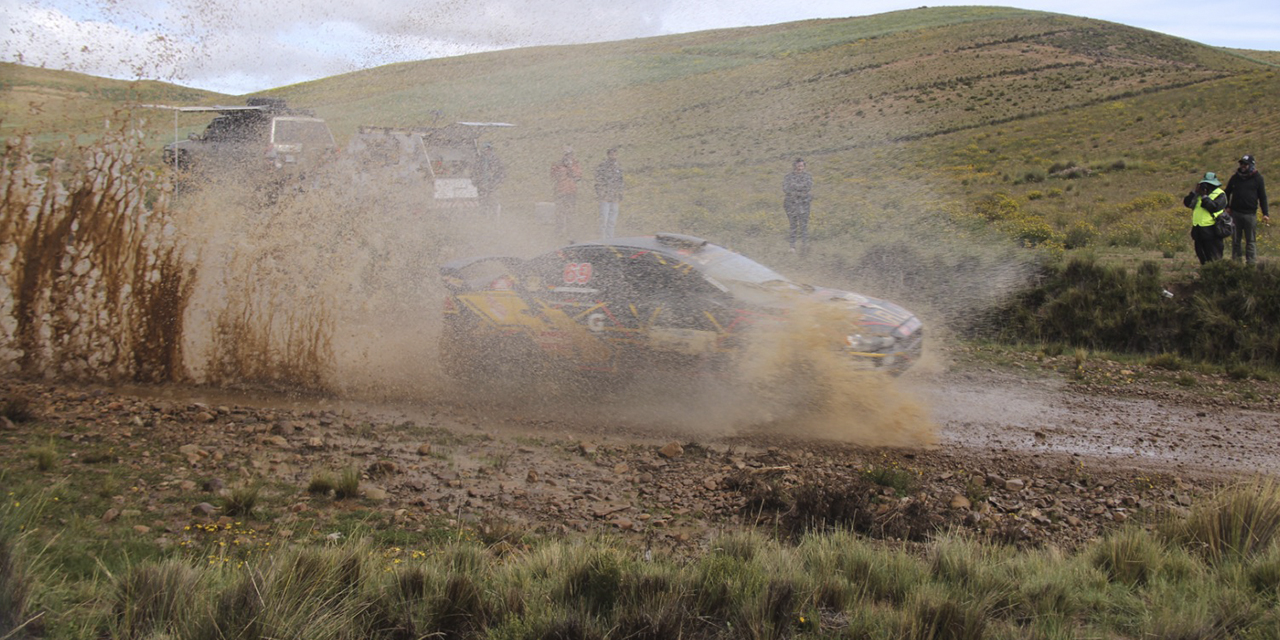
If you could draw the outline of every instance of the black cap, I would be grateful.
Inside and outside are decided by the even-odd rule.
[[[1244,164],[1255,164],[1255,158],[1250,154],[1246,154],[1239,159],[1239,163]]]

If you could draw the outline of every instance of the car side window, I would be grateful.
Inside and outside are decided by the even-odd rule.
[[[663,325],[687,328],[700,328],[705,321],[704,310],[712,306],[713,300],[722,294],[698,272],[685,264],[652,254],[648,254],[629,259],[626,272],[629,284],[635,298],[645,306],[661,309],[656,321]]]
[[[626,297],[630,295],[614,252],[602,247],[573,247],[535,258],[526,263],[523,275],[526,288],[546,293],[579,294],[599,298],[605,296],[612,298]]]

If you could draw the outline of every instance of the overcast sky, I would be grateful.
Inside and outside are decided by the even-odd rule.
[[[922,6],[889,0],[394,0],[0,0],[0,23],[5,27],[2,60],[124,79],[155,79],[238,95],[389,63],[524,46],[608,41],[721,28],[772,24],[814,18],[861,16]],[[1265,50],[1280,50],[1280,11],[1271,0],[1222,0],[1211,2],[1184,0],[1024,0],[1001,5],[1100,19],[1153,30],[1212,45]],[[976,4],[971,2],[933,2],[929,5]]]

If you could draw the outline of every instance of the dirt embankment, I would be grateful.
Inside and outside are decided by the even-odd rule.
[[[0,455],[11,474],[36,473],[30,451],[51,442],[59,461],[48,478],[114,476],[131,489],[113,497],[109,513],[84,513],[110,527],[122,512],[141,522],[138,531],[164,545],[182,541],[192,523],[217,522],[230,487],[253,483],[263,485],[257,528],[282,537],[320,536],[351,510],[367,510],[367,521],[408,531],[455,525],[501,539],[533,532],[550,535],[597,530],[620,532],[652,546],[692,549],[726,529],[758,523],[794,535],[814,527],[843,526],[886,539],[920,540],[944,528],[964,528],[995,539],[1023,544],[1074,544],[1120,522],[1189,507],[1212,485],[1239,476],[1280,471],[1280,417],[1272,385],[1250,382],[1252,403],[1232,403],[1220,393],[1202,393],[1233,381],[1203,378],[1196,392],[1160,381],[1158,373],[1128,371],[1131,383],[1108,382],[1110,363],[1073,382],[1056,373],[1057,363],[1028,361],[1000,370],[970,363],[938,373],[908,376],[900,382],[928,408],[938,428],[938,443],[922,448],[872,448],[772,429],[716,435],[638,421],[608,421],[601,416],[472,406],[446,400],[396,405],[212,393],[189,389],[112,390],[4,382],[0,386],[7,396],[28,398],[36,420],[0,423]],[[361,497],[344,500],[306,491],[318,474],[361,471]],[[86,496],[85,509],[102,508]]]

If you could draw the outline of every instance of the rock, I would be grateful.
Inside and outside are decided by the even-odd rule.
[[[192,508],[191,513],[196,516],[211,517],[216,516],[217,508],[207,502],[203,502],[196,505]]]
[[[613,468],[613,472],[618,475],[622,475],[627,473],[630,471],[630,467],[625,463],[617,463]]]
[[[363,494],[365,498],[377,501],[382,501],[389,498],[389,494],[386,490],[376,487],[369,486],[363,489]]]
[[[634,529],[635,525],[633,521],[627,518],[617,518],[612,521],[612,524],[620,530],[628,531]]]
[[[1064,520],[1069,526],[1074,527],[1079,527],[1082,525],[1082,521],[1078,518],[1074,516],[1067,516]]]
[[[428,443],[424,443],[419,446],[416,453],[420,456],[427,456],[431,455],[432,451],[432,445]]]
[[[150,532],[151,528],[145,525],[135,525],[133,528],[134,531],[139,534],[146,534]]]
[[[184,480],[179,483],[179,489],[186,492],[194,491],[197,487],[197,485],[194,481],[188,480]]]
[[[1189,494],[1181,493],[1176,496],[1175,500],[1179,506],[1188,507],[1192,505],[1192,500]]]
[[[110,523],[117,519],[120,515],[120,510],[113,508],[109,508],[101,517],[101,521],[105,523]]]
[[[217,493],[225,489],[225,482],[219,478],[212,478],[205,480],[202,486],[204,491],[212,493]]]
[[[1004,486],[1005,480],[1001,477],[995,474],[987,474],[985,477],[985,481],[988,486]]]
[[[703,487],[710,491],[716,491],[719,487],[719,478],[715,476],[710,476],[706,478],[705,477],[702,483]]]
[[[579,452],[583,455],[590,456],[595,454],[599,448],[593,443],[584,441],[579,443],[578,448]]]
[[[119,512],[120,517],[127,518],[132,518],[141,516],[141,511],[137,509],[123,509]]]
[[[963,495],[957,494],[952,496],[949,502],[949,507],[952,509],[969,509],[972,507],[970,500]]]
[[[196,414],[193,418],[196,422],[205,423],[210,423],[215,420],[215,416],[211,413],[207,411],[201,411]]]
[[[1025,481],[1021,479],[1009,479],[1004,482],[1003,486],[1008,491],[1021,491],[1025,486]]]
[[[526,476],[526,482],[531,483],[537,483],[539,480],[539,476],[538,472],[534,469],[530,469]]]
[[[1120,511],[1112,512],[1112,518],[1114,522],[1120,523],[1124,522],[1128,519],[1128,515],[1124,512]]]
[[[208,457],[208,452],[204,450],[197,445],[193,444],[179,446],[178,452],[185,456],[190,460],[194,461],[203,458]]]
[[[682,456],[684,451],[682,445],[675,441],[672,441],[661,448],[657,453],[661,456],[668,459],[672,459]]]
[[[264,438],[263,443],[269,445],[279,447],[285,447],[288,445],[288,441],[283,437],[279,435],[271,435]]]

